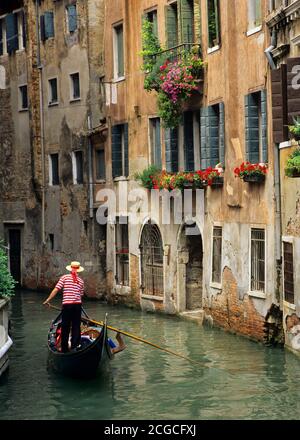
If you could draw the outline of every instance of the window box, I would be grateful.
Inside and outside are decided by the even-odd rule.
[[[211,185],[211,188],[219,188],[224,186],[224,177],[222,176],[217,176],[213,178],[213,181]]]
[[[261,174],[257,174],[255,175],[245,175],[243,178],[244,182],[253,183],[261,183],[265,181],[265,175]]]

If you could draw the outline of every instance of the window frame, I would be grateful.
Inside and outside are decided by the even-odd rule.
[[[210,282],[210,286],[214,288],[221,289],[222,287],[222,275],[223,255],[223,247],[224,225],[221,223],[216,222],[212,225],[211,246],[211,267]],[[214,270],[213,272],[214,264],[214,239],[216,238],[220,238],[221,240],[221,244],[220,265],[220,277],[219,281],[214,280],[213,278]],[[216,228],[221,229],[221,237],[216,237],[214,234],[215,229],[218,229]]]
[[[261,0],[248,0],[247,5],[247,31],[245,35],[250,36],[262,30],[263,18],[263,10],[262,12],[263,5],[261,1]],[[251,6],[253,5],[253,1],[257,2],[258,1],[260,2],[260,24],[256,24],[257,16],[257,5]]]
[[[129,240],[129,219],[127,216],[127,223],[120,223],[120,216],[116,217],[115,230],[115,280],[116,286],[123,287],[130,287],[130,263]],[[123,240],[123,235],[122,231],[125,227],[127,230],[127,243],[126,243],[128,247],[126,249],[122,246],[124,245]],[[121,283],[118,276],[119,270],[118,272],[118,267],[119,263],[123,268],[121,272],[123,280]],[[125,276],[124,265],[128,264],[128,270],[127,268],[128,274],[127,280],[128,281],[124,282]],[[127,255],[127,261],[123,262],[119,260],[121,255]],[[118,252],[118,244],[122,245]],[[128,252],[124,252],[125,249]]]
[[[209,54],[214,52],[220,49],[221,45],[221,30],[220,9],[221,11],[219,0],[208,0],[206,1],[207,21],[207,37],[208,35],[207,44],[207,53]],[[217,29],[216,34],[216,38],[219,42],[216,44],[210,45],[210,37],[211,39],[209,27],[210,23],[209,18],[209,1],[213,1],[214,3],[214,7],[215,11],[217,10],[217,20],[215,17],[215,24]],[[216,7],[216,1],[217,3],[217,9]]]
[[[283,302],[290,308],[294,310],[296,310],[295,300],[296,300],[295,290],[296,282],[295,261],[295,245],[294,240],[292,237],[284,236],[282,238],[282,256],[283,260],[282,265],[283,276],[282,278],[283,286],[282,284],[283,294]],[[285,293],[285,271],[284,244],[290,244],[292,247],[293,267],[293,287],[294,293],[293,291],[294,299],[294,303],[292,303],[286,300]]]
[[[125,22],[121,21],[112,25],[113,43],[113,78],[115,82],[121,81],[125,79],[125,43],[124,23]],[[121,75],[119,75],[119,64],[120,66],[119,59],[118,40],[117,29],[122,27],[123,38],[122,39],[123,61],[123,71]]]
[[[261,225],[250,225],[249,232],[249,287],[248,292],[249,296],[265,299],[266,298],[267,288],[267,231],[266,227],[260,224]],[[253,262],[252,264],[252,232],[253,230],[257,230],[264,231],[264,290],[262,291],[256,290],[252,290],[252,282],[251,278]]]
[[[49,107],[54,106],[59,104],[58,93],[58,77],[50,77],[52,78],[48,78],[48,105]],[[50,100],[51,97],[52,99],[52,92],[51,81],[52,81],[55,80],[56,82],[56,93],[57,97],[56,101]]]
[[[80,72],[78,71],[69,74],[70,82],[70,102],[74,102],[82,100],[81,99],[81,89]],[[77,75],[78,75],[79,95],[80,96],[76,97],[74,95],[75,88],[74,87],[74,76]]]
[[[76,185],[83,185],[84,183],[84,159],[83,150],[76,150],[72,151],[72,158],[73,178],[73,184]],[[81,181],[78,181],[78,169],[77,154],[80,153],[81,153],[81,165],[82,177]]]
[[[65,7],[66,21],[66,27],[67,33],[68,35],[72,35],[78,31],[78,16],[77,3],[76,1],[72,3],[71,3]],[[70,23],[68,9],[70,6],[74,6],[76,11],[76,29],[75,29],[71,31],[70,28]]]
[[[49,153],[49,186],[54,187],[56,187],[60,185],[59,166],[59,154],[58,152],[56,153]],[[52,162],[53,156],[57,156],[57,183],[54,183],[54,182],[53,175],[54,177],[53,170],[53,160]]]
[[[94,148],[94,165],[95,181],[99,183],[103,183],[106,182],[106,173],[105,150],[104,146],[102,147],[100,147]],[[103,151],[104,157],[104,177],[102,178],[98,178],[98,173],[97,175],[98,167],[98,161],[97,154],[99,151]]]
[[[162,169],[162,145],[163,141],[162,132],[162,127],[161,118],[157,116],[149,116],[148,119],[148,135],[149,155],[149,159],[151,164],[157,166],[157,167]],[[160,148],[160,161],[157,162],[155,155],[156,151],[156,139],[157,121],[159,121],[159,126],[160,134],[159,132]],[[156,121],[156,123],[153,122]]]
[[[29,110],[29,103],[28,88],[28,84],[26,83],[18,86],[18,90],[19,112],[24,112]],[[22,93],[21,89],[25,88],[26,86],[26,97],[27,105],[25,108],[23,105],[23,101],[24,97]]]

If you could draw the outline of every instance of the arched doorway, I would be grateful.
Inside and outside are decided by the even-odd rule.
[[[184,225],[181,231],[178,244],[178,268],[177,272],[178,278],[178,306],[179,312],[196,310],[202,308],[203,270],[203,246],[201,232],[195,223],[190,225]]]
[[[144,227],[142,233],[140,246],[141,254],[141,267],[142,289],[143,295],[158,296],[164,297],[163,263],[163,246],[161,234],[159,228],[155,225],[148,223]]]

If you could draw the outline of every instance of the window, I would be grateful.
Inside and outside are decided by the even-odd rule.
[[[49,184],[50,186],[59,185],[59,155],[57,154],[50,154],[49,159]]]
[[[106,179],[105,164],[105,150],[103,149],[97,149],[95,152],[95,156],[96,174],[96,180],[104,180]]]
[[[146,19],[150,22],[152,23],[153,28],[153,32],[156,37],[158,37],[158,25],[157,14],[157,10],[153,10],[151,11],[146,13]]]
[[[200,150],[201,168],[205,169],[210,166],[214,167],[220,163],[224,165],[225,157],[225,134],[224,103],[221,103],[201,109],[201,139]]]
[[[193,112],[189,111],[184,113],[184,167],[185,171],[194,171],[195,169],[194,152],[194,117]]]
[[[161,127],[160,118],[152,118],[150,119],[149,120],[149,132],[150,144],[151,160],[152,164],[157,166],[157,167],[161,169],[162,167],[161,145]]]
[[[68,5],[66,9],[67,21],[67,29],[69,33],[72,33],[76,31],[77,29],[77,11],[76,4],[71,4],[73,5]]]
[[[262,25],[262,7],[261,0],[248,0],[248,31],[250,31],[259,27]]]
[[[49,234],[49,248],[52,252],[54,249],[54,234]]]
[[[18,14],[16,13],[12,13],[5,16],[6,39],[7,47],[7,53],[11,54],[15,51],[19,49],[18,25]]]
[[[83,184],[83,152],[81,151],[76,151],[72,153],[73,165],[73,183],[76,184]]]
[[[265,292],[265,230],[253,228],[251,231],[251,277],[250,290],[254,292]]]
[[[292,304],[295,304],[294,291],[294,274],[293,251],[293,245],[292,243],[284,242],[283,245],[284,267],[284,300]]]
[[[221,283],[222,257],[222,227],[216,226],[213,229],[213,238],[212,259],[212,282],[220,284]]]
[[[19,87],[19,94],[20,110],[28,110],[28,94],[27,85],[23,85]]]
[[[129,172],[128,157],[128,124],[120,124],[112,127],[112,170],[113,178],[120,177],[127,177]]]
[[[219,5],[219,0],[207,0],[208,26],[208,46],[209,48],[213,48],[220,45],[221,41],[220,34],[220,29],[219,10],[220,12]]]
[[[178,45],[178,11],[177,2],[171,4],[166,7],[166,30],[167,44],[167,48],[172,48]]]
[[[116,243],[116,283],[120,285],[129,286],[129,253],[128,230],[128,222],[124,224],[127,218],[118,218],[116,226],[116,235],[115,239]]]
[[[267,101],[266,90],[246,95],[245,100],[245,119],[246,117],[245,125],[246,147],[246,156],[248,161],[252,163],[264,162],[265,164],[268,160],[267,130]]]
[[[45,14],[40,16],[40,36],[42,41],[44,41],[50,38],[54,38],[54,13],[51,11],[47,11],[44,13]]]
[[[124,40],[123,29],[123,24],[119,24],[113,28],[113,43],[114,65],[114,75],[115,79],[121,78],[124,77],[124,43],[123,38]]]
[[[181,0],[181,19],[182,43],[193,43],[195,40],[194,17],[194,0]]]
[[[49,105],[57,104],[58,102],[58,95],[57,82],[57,78],[54,78],[49,80]]]
[[[71,83],[71,101],[74,100],[79,100],[80,98],[80,82],[79,73],[75,73],[70,75]]]

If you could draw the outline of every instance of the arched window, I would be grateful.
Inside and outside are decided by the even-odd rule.
[[[143,228],[140,247],[141,251],[141,264],[142,286],[142,291],[144,295],[163,296],[164,294],[163,269],[163,247],[161,234],[157,226],[148,223]]]

